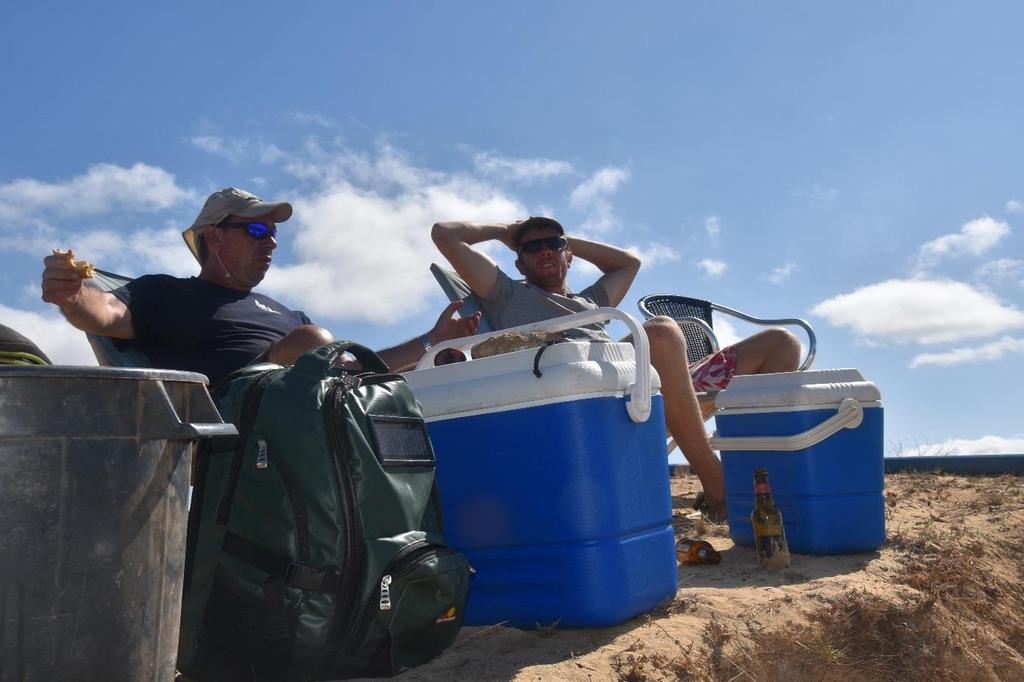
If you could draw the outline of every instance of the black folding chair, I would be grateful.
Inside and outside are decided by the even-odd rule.
[[[758,318],[732,308],[704,300],[669,294],[653,294],[641,298],[638,303],[640,311],[646,319],[661,315],[674,318],[686,338],[688,363],[692,364],[720,350],[720,344],[714,331],[712,313],[717,312],[729,315],[750,323],[762,326],[793,326],[802,327],[808,338],[808,352],[798,371],[806,370],[811,366],[816,352],[816,338],[810,323],[798,318]]]
[[[87,334],[88,340],[100,366],[148,368],[153,366],[150,360],[142,353],[134,348],[129,340],[114,339],[109,337]],[[131,281],[129,277],[97,269],[94,277],[86,281],[86,286],[94,286],[102,291],[109,292],[121,287]]]
[[[704,300],[669,294],[653,294],[641,298],[637,304],[645,320],[660,315],[673,318],[679,326],[686,340],[688,364],[693,364],[720,350],[720,344],[713,328],[713,312],[719,312],[761,326],[801,326],[808,338],[808,352],[798,371],[806,370],[811,366],[816,352],[816,337],[809,323],[799,318],[758,318],[732,308]],[[717,390],[696,393],[702,415],[706,421],[714,413]],[[671,437],[667,446],[670,453],[677,445]]]

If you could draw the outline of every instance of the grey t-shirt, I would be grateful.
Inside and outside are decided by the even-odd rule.
[[[480,299],[483,309],[495,330],[499,330],[608,306],[608,294],[600,284],[596,283],[576,294],[561,295],[549,293],[522,280],[513,280],[499,269],[496,283],[490,297]],[[595,323],[566,331],[567,336],[575,339],[607,342],[611,340],[603,328],[603,324]]]

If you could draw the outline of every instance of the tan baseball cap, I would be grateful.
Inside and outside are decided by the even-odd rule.
[[[235,215],[254,218],[268,216],[275,223],[285,222],[291,217],[293,210],[289,202],[265,202],[250,192],[233,187],[229,187],[215,192],[209,196],[193,224],[183,231],[182,235],[189,249],[199,261],[197,238],[205,226],[217,224],[229,215]]]

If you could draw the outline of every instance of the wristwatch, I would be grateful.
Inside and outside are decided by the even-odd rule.
[[[430,350],[433,344],[430,341],[427,334],[425,333],[418,338],[423,348],[424,352],[426,352]]]

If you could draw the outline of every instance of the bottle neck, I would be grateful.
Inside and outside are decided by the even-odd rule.
[[[767,481],[756,481],[754,486],[755,498],[755,504],[761,505],[765,504],[770,505],[772,504],[772,495],[770,485]]]

